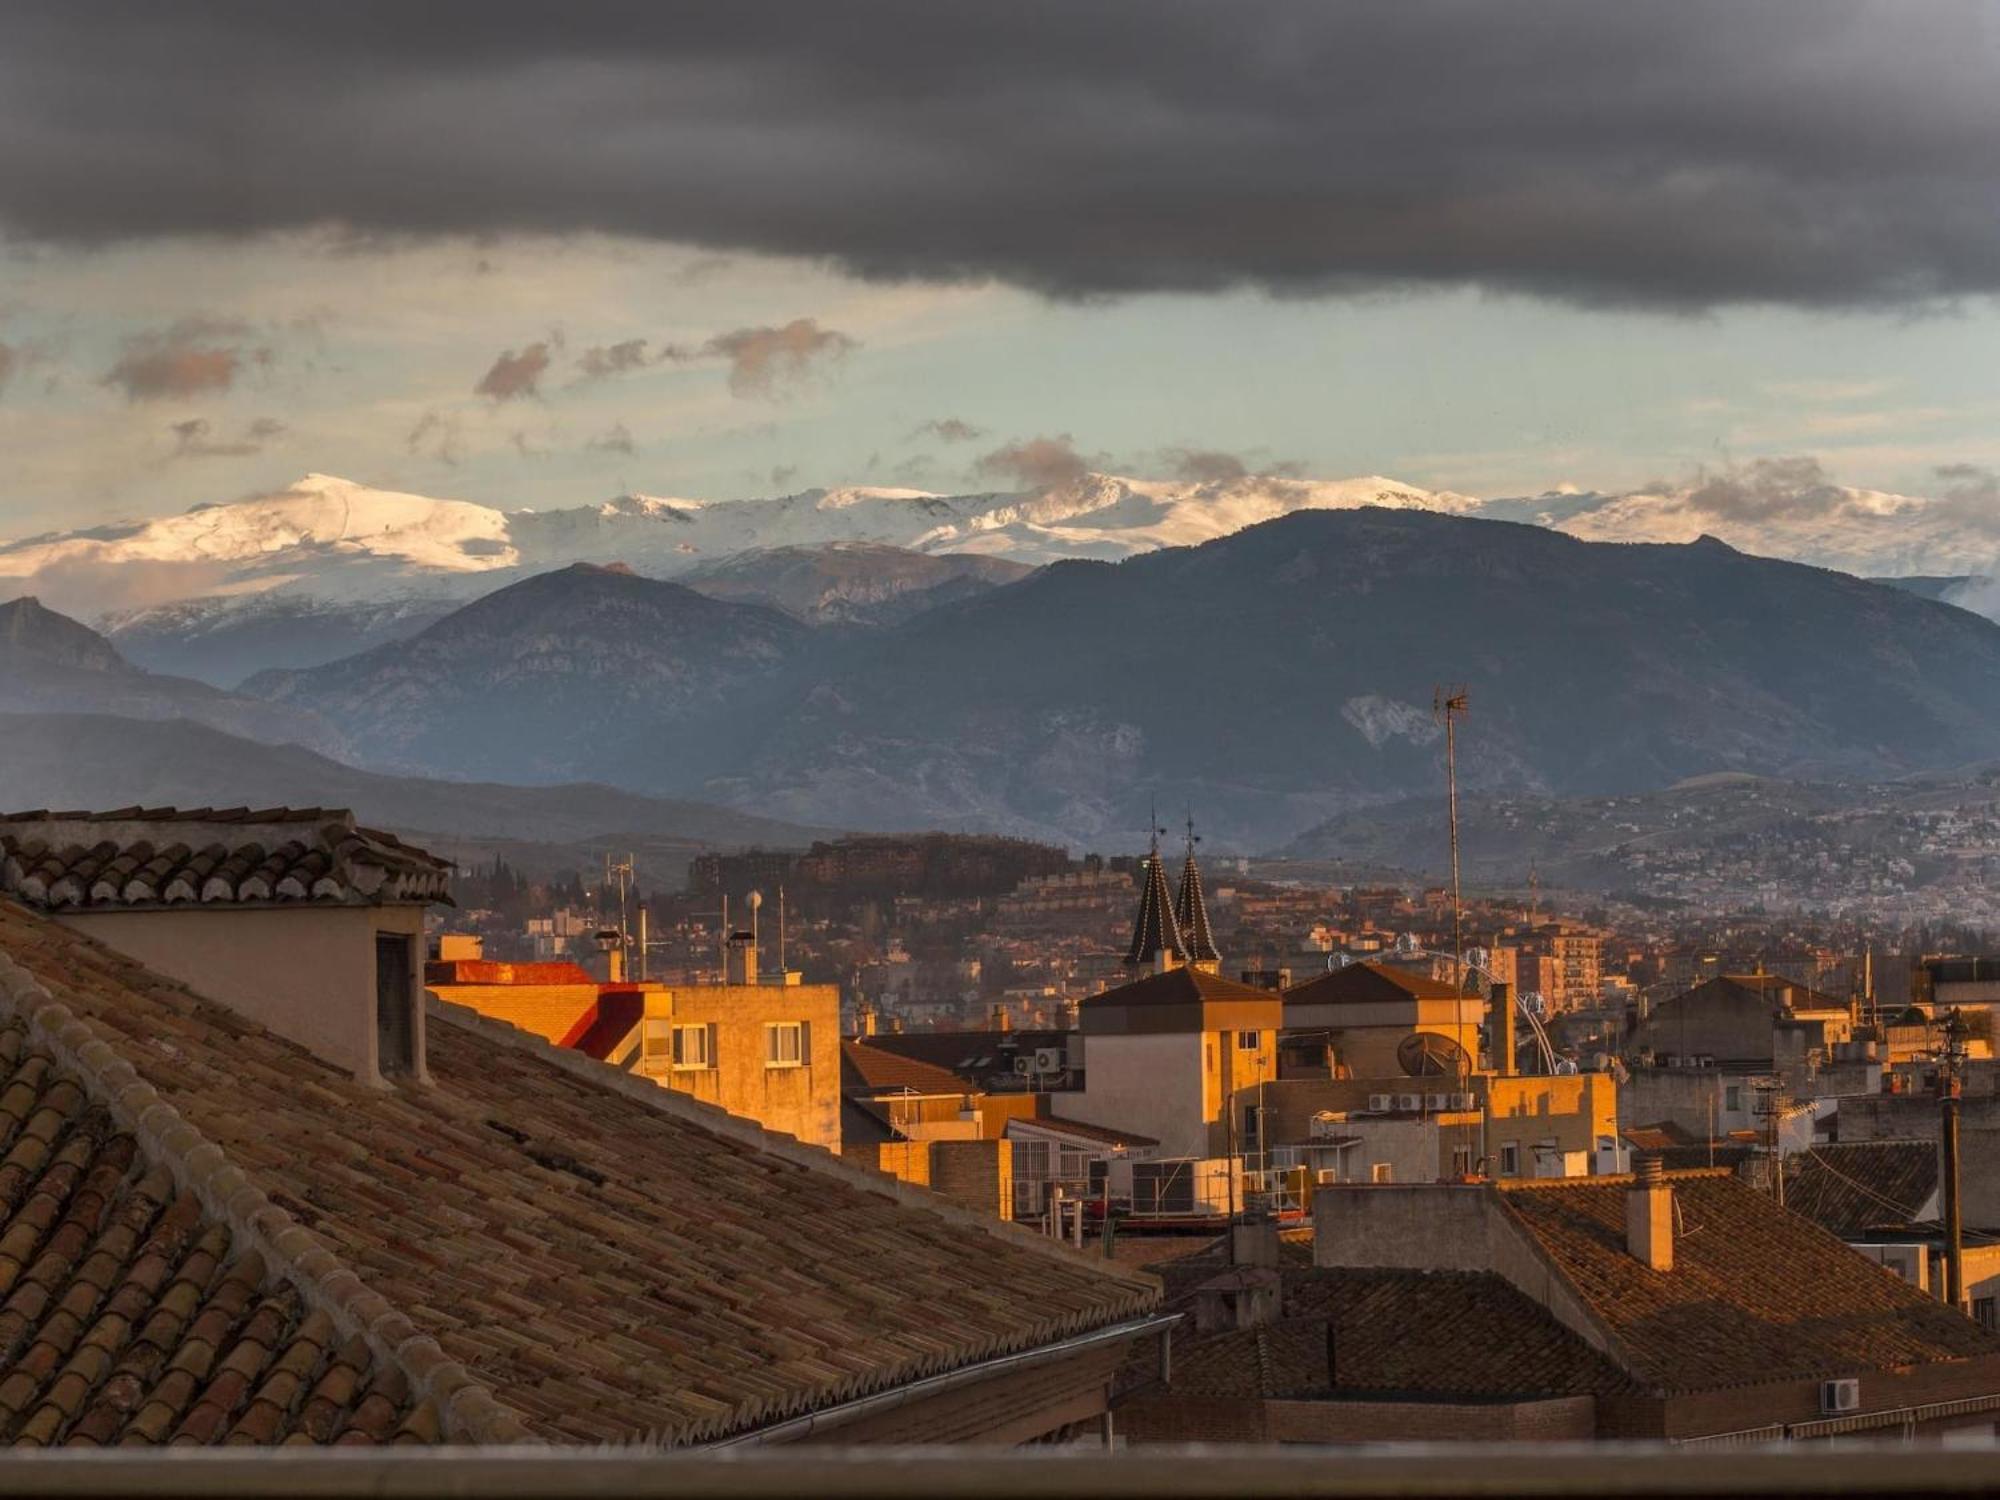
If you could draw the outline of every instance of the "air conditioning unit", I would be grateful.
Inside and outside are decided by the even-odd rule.
[[[1474,1110],[1478,1107],[1476,1095],[1469,1093],[1459,1093],[1452,1096],[1452,1109],[1464,1111]]]
[[[1370,1094],[1369,1099],[1369,1110],[1377,1112],[1388,1112],[1395,1106],[1392,1096],[1385,1094]]]
[[[1860,1380],[1853,1378],[1826,1380],[1821,1383],[1821,1397],[1820,1408],[1823,1414],[1833,1415],[1857,1412],[1861,1406]]]
[[[1013,1060],[1013,1070],[1016,1074],[1024,1076],[1030,1075],[1034,1070],[1034,1060],[1025,1055],[1018,1055]]]
[[[1397,1096],[1397,1108],[1402,1111],[1416,1112],[1421,1110],[1423,1106],[1423,1096],[1419,1094],[1405,1094]]]
[[[1036,1071],[1046,1073],[1061,1072],[1065,1066],[1063,1049],[1059,1047],[1040,1047],[1035,1050],[1034,1059],[1034,1067]]]
[[[1442,1111],[1452,1107],[1451,1096],[1446,1094],[1433,1094],[1428,1097],[1428,1106],[1433,1112]]]

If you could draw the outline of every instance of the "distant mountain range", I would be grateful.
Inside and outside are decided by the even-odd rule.
[[[753,550],[690,571],[679,580],[710,598],[768,606],[810,625],[884,626],[900,622],[942,604],[973,597],[1027,576],[1033,570],[1022,563],[971,554],[927,554],[876,543],[838,542],[820,545]]]
[[[399,777],[362,771],[295,746],[267,746],[185,720],[147,721],[81,714],[0,714],[0,741],[8,747],[0,775],[0,808],[108,808],[120,806],[338,806],[352,809],[365,821],[409,835],[450,856],[479,859],[499,852],[531,871],[588,868],[604,849],[638,850],[648,885],[677,886],[690,857],[710,847],[800,847],[826,832],[695,803],[645,797],[596,784],[531,787]]]
[[[1459,749],[1467,788],[1561,796],[1647,791],[1705,772],[1882,777],[2000,754],[2000,625],[1843,574],[1747,556],[1709,538],[1688,546],[1590,544],[1541,528],[1392,509],[1295,513],[1201,546],[1143,554],[1116,565],[1075,561],[863,634],[812,632],[775,610],[708,599],[679,585],[586,566],[515,584],[447,617],[413,639],[324,667],[255,679],[247,688],[341,726],[362,762],[397,770],[524,781],[601,779],[648,792],[715,800],[783,819],[866,827],[969,826],[1112,844],[1139,841],[1150,808],[1192,805],[1220,848],[1270,849],[1342,810],[1437,790],[1443,742],[1430,710],[1433,684],[1464,683],[1473,703]]]
[[[1067,559],[1115,561],[1168,547],[1194,546],[1297,511],[1383,506],[1532,524],[1590,540],[1686,543],[1708,533],[1742,550],[1873,576],[1937,578],[1945,601],[2000,617],[2000,590],[1987,581],[2000,546],[2000,525],[1977,520],[1994,508],[1955,490],[1937,499],[1834,485],[1808,461],[1786,459],[1620,494],[1573,490],[1481,500],[1374,476],[1330,481],[1241,472],[1199,482],[1078,473],[1028,491],[952,494],[873,487],[810,489],[778,497],[713,500],[639,495],[548,511],[507,511],[472,501],[407,494],[313,473],[278,491],[141,522],[29,538],[0,546],[0,581],[100,626],[135,664],[228,687],[265,668],[308,668],[416,634],[460,604],[523,578],[579,562],[627,564],[643,576],[687,581],[720,597],[770,604],[814,625],[881,626],[996,573],[960,563],[960,580],[926,601],[910,562],[887,549],[937,558],[967,556],[1029,568]]]

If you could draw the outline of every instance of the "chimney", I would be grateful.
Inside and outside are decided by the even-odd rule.
[[[1627,1248],[1635,1258],[1652,1270],[1666,1272],[1673,1269],[1674,1199],[1672,1190],[1665,1181],[1661,1158],[1650,1154],[1637,1158],[1633,1180],[1626,1199]]]
[[[731,934],[728,943],[725,982],[732,985],[754,985],[758,983],[758,956],[756,939],[753,933],[738,930]]]
[[[1497,1012],[1500,1024],[1498,1030],[1498,1069],[1501,1077],[1512,1077],[1517,1073],[1516,1018],[1512,983],[1501,981],[1493,985],[1491,1003]]]

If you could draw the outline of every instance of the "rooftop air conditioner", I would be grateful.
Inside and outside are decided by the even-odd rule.
[[[1018,1055],[1013,1060],[1013,1071],[1017,1074],[1025,1076],[1031,1074],[1034,1070],[1034,1059],[1024,1055]]]
[[[1392,1096],[1385,1094],[1370,1094],[1369,1099],[1369,1110],[1377,1112],[1388,1112],[1395,1106]]]
[[[1034,1067],[1037,1072],[1051,1073],[1063,1071],[1064,1065],[1063,1049],[1058,1047],[1037,1047],[1034,1056]]]
[[[1451,1102],[1452,1096],[1440,1093],[1428,1096],[1428,1107],[1434,1112],[1443,1111],[1452,1107]]]
[[[1419,1094],[1404,1094],[1397,1097],[1397,1106],[1398,1110],[1414,1112],[1419,1111],[1423,1108],[1423,1096]]]
[[[1476,1096],[1471,1093],[1460,1093],[1452,1095],[1452,1106],[1455,1110],[1466,1111],[1474,1110],[1478,1107]]]
[[[1859,1411],[1861,1404],[1860,1381],[1855,1378],[1826,1380],[1821,1383],[1821,1412],[1831,1416]]]

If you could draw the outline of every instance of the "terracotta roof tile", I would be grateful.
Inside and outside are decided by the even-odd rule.
[[[299,1296],[254,1254],[232,1256],[229,1231],[205,1216],[196,1198],[176,1192],[170,1171],[146,1161],[131,1134],[121,1132],[16,1021],[0,1022],[0,1132],[13,1168],[0,1210],[0,1441],[29,1447],[168,1440],[178,1418],[182,1437],[206,1442],[243,1400],[238,1385],[277,1361],[294,1371],[318,1363],[328,1320],[300,1317]],[[293,1431],[287,1407],[259,1414],[242,1440],[281,1442]]]
[[[1624,1206],[1630,1179],[1594,1178],[1503,1186],[1498,1193],[1507,1211],[1526,1229],[1613,1341],[1619,1364],[1651,1390],[1673,1392],[1788,1379],[1827,1378],[1873,1369],[2000,1354],[2000,1338],[1851,1250],[1816,1224],[1776,1206],[1728,1172],[1668,1173],[1680,1216],[1672,1271],[1652,1271],[1627,1251]]]
[[[279,1441],[417,1440],[434,1424],[454,1442],[482,1432],[565,1441],[691,1441],[729,1433],[1148,1312],[1160,1295],[1154,1279],[1081,1258],[1044,1240],[451,1006],[432,1007],[427,1028],[430,1087],[370,1088],[228,1010],[207,1004],[77,934],[0,902],[0,945],[54,997],[32,1002],[83,1041],[99,1040],[205,1144],[282,1225],[266,1242],[317,1267],[306,1279],[395,1350],[396,1364],[374,1364],[351,1334],[311,1377]],[[131,1414],[119,1426],[86,1413],[76,1424],[96,1441],[249,1440],[281,1429],[255,1407],[307,1320],[273,1333],[269,1277],[231,1274],[249,1263],[205,1227],[149,1308],[102,1392]],[[449,1365],[455,1394],[435,1412],[417,1416],[404,1363],[414,1372]],[[79,1093],[64,1120],[87,1109]]]
[[[1349,964],[1284,991],[1287,1004],[1354,1004],[1417,999],[1451,1000],[1456,992],[1449,983],[1388,963],[1369,960]]]
[[[942,1067],[849,1038],[842,1041],[841,1078],[844,1093],[892,1094],[963,1095],[968,1088],[958,1075]]]
[[[131,808],[107,813],[22,813],[0,816],[0,889],[29,905],[53,909],[212,903],[449,901],[449,864],[380,831],[358,826],[350,812],[335,809],[191,810]]]
[[[1786,1207],[1842,1238],[1857,1238],[1875,1226],[1902,1228],[1934,1212],[1940,1177],[1939,1147],[1935,1141],[1883,1141],[1820,1145],[1788,1159],[1789,1174],[1785,1185]]]

